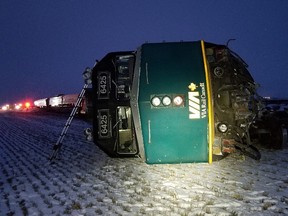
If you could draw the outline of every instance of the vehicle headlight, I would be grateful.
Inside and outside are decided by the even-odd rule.
[[[156,96],[152,98],[151,102],[153,106],[158,107],[161,103],[161,101],[159,97]]]
[[[171,98],[167,96],[164,96],[162,100],[163,105],[165,106],[169,106],[171,103]]]
[[[92,82],[92,71],[88,66],[83,73],[82,75],[85,83],[87,84],[91,84]]]
[[[222,133],[223,133],[227,132],[228,128],[228,126],[224,123],[219,123],[217,126],[218,130]]]

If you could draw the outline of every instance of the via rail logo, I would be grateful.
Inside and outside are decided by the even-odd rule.
[[[199,86],[194,83],[190,83],[188,87],[190,91],[188,92],[189,108],[189,119],[202,119],[207,117],[207,104],[206,97],[205,84],[203,83],[199,83]]]

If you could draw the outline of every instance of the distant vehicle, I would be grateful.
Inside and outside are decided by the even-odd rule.
[[[40,108],[47,107],[49,103],[49,99],[47,98],[42,98],[44,99],[39,99],[34,101],[34,104],[35,106]]]
[[[78,94],[59,94],[59,95],[51,97],[39,99],[34,101],[34,106],[39,108],[52,110],[56,110],[58,111],[62,109],[60,108],[73,108],[78,98]],[[86,92],[87,98],[88,99],[84,98],[84,99],[80,105],[79,109],[79,113],[84,114],[86,114],[87,110],[93,105],[89,105],[92,103],[89,99],[91,97],[88,97],[89,91]]]
[[[48,106],[52,107],[56,107],[63,106],[63,94],[62,94],[55,96],[48,99]]]
[[[214,155],[224,156],[239,149],[244,153],[256,159],[260,159],[261,155],[255,145],[256,140],[265,135],[268,142],[277,142],[273,145],[280,147],[286,144],[285,138],[287,129],[280,125],[273,113],[269,121],[265,121],[265,109],[262,102],[262,97],[258,96],[256,89],[257,85],[247,69],[248,65],[234,52],[224,45],[219,45],[202,41],[194,42],[152,43],[143,44],[136,51],[118,52],[109,53],[92,68],[92,84],[93,106],[92,110],[93,122],[93,134],[94,142],[109,155],[115,157],[140,157],[148,163],[165,163],[212,162]],[[278,133],[273,132],[272,122]],[[277,140],[273,137],[277,133]]]
[[[27,111],[32,109],[34,107],[31,104],[31,102],[26,100],[27,101],[19,103],[11,104],[7,104],[3,106],[2,106],[0,110],[5,111]]]
[[[78,96],[78,94],[66,94],[68,95],[63,94],[59,94],[59,95],[47,98],[39,99],[34,101],[34,105],[37,107],[41,108],[48,107],[73,107],[75,104],[77,100]]]
[[[1,109],[1,110],[6,111],[10,109],[10,105],[8,104],[6,104],[2,106]]]

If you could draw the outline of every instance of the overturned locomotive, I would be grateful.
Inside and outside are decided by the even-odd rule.
[[[253,144],[252,139],[258,136],[258,127],[255,123],[262,108],[261,98],[257,95],[255,82],[247,69],[247,65],[239,56],[224,45],[219,45],[202,41],[189,42],[151,43],[144,44],[135,51],[109,53],[92,68],[93,126],[93,134],[94,142],[111,157],[140,157],[149,164],[164,163],[213,162],[213,155],[225,155],[238,149],[256,159],[260,159],[260,153]]]

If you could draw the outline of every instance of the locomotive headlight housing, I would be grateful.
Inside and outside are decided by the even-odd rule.
[[[158,107],[161,103],[161,99],[158,97],[156,96],[152,98],[151,101],[151,102],[154,107]]]
[[[217,126],[218,131],[222,133],[226,133],[228,129],[228,128],[227,124],[223,123],[219,123]]]
[[[171,101],[172,102],[170,97],[169,96],[165,96],[162,98],[162,102],[164,106],[168,106],[171,105]]]
[[[88,66],[83,73],[82,75],[85,83],[87,84],[91,84],[92,82],[92,71]]]

